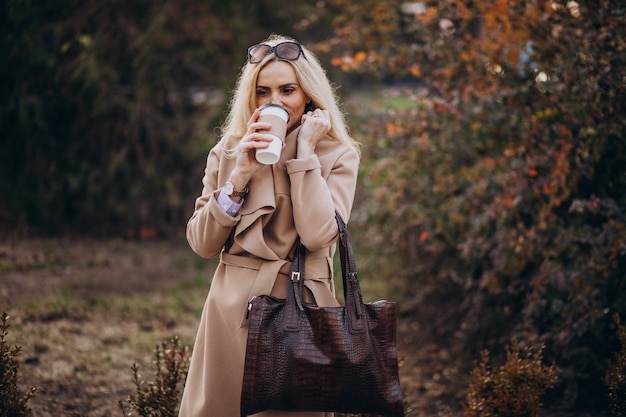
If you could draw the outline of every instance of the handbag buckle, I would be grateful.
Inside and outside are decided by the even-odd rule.
[[[291,274],[291,281],[294,282],[299,282],[300,280],[300,272],[294,271]]]

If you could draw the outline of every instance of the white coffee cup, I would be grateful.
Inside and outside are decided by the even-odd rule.
[[[273,140],[267,148],[257,149],[256,154],[256,158],[258,162],[269,165],[276,163],[279,160],[286,134],[287,126],[289,119],[289,114],[285,108],[276,104],[267,104],[261,107],[258,121],[271,124],[271,127],[266,134],[272,136]]]

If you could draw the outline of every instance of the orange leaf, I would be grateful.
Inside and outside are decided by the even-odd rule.
[[[389,121],[386,125],[387,134],[392,137],[393,137],[397,136],[398,130],[396,125],[390,122]]]
[[[409,69],[410,72],[413,77],[417,78],[421,77],[421,71],[420,67],[416,65],[412,65]]]
[[[356,64],[363,62],[367,58],[367,54],[363,51],[359,51],[354,57],[353,60],[354,58],[355,63],[358,63]]]
[[[344,64],[344,59],[342,58],[336,57],[331,60],[331,65],[336,66],[340,66]]]

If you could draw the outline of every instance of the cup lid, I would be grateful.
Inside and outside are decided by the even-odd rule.
[[[289,114],[286,109],[282,106],[277,104],[269,103],[270,104],[266,104],[260,107],[260,110],[263,111],[264,109],[271,108],[274,110],[275,109],[279,109],[283,111],[287,118],[286,122],[288,122],[290,118]]]

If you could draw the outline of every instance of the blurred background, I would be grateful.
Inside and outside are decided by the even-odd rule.
[[[216,143],[236,77],[245,61],[247,47],[275,33],[293,36],[317,52],[342,100],[354,137],[364,144],[358,193],[350,228],[362,270],[379,293],[401,300],[401,321],[429,323],[412,337],[410,324],[403,337],[418,348],[424,336],[445,344],[469,363],[484,349],[499,351],[512,340],[546,345],[544,356],[562,370],[552,401],[564,408],[607,409],[606,377],[611,359],[620,348],[616,330],[626,313],[626,4],[621,0],[564,1],[462,0],[423,1],[269,0],[78,0],[4,0],[0,8],[0,235],[6,243],[36,238],[121,238],[133,241],[184,239],[184,227],[199,193],[207,151]]]

